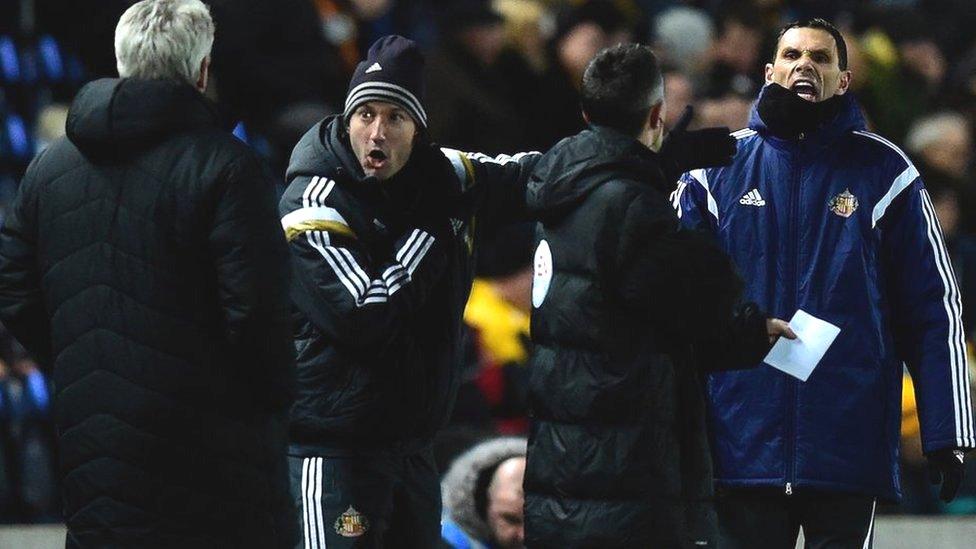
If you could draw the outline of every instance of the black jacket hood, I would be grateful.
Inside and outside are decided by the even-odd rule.
[[[614,179],[627,178],[659,185],[664,178],[660,171],[657,155],[635,139],[610,128],[592,126],[577,135],[564,139],[555,145],[540,161],[528,184],[527,193],[527,205],[531,213],[543,220],[552,220],[563,216],[595,189],[604,183]]]
[[[334,115],[324,119],[311,128],[299,141],[292,153],[286,175],[288,181],[300,176],[336,175],[336,171],[358,180],[365,178],[361,168],[351,151],[345,131],[341,115]]]
[[[148,148],[167,136],[190,130],[220,126],[218,112],[214,105],[190,85],[172,80],[100,79],[85,85],[77,94],[70,108],[66,125],[67,138],[89,159],[103,162]]]

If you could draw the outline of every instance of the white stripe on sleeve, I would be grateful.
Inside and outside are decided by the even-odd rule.
[[[875,206],[872,212],[872,228],[876,227],[878,223],[896,197],[910,185],[920,174],[913,165],[909,165],[900,175],[895,178],[890,189],[878,202]]]
[[[719,218],[717,203],[710,190],[707,176],[704,169],[697,169],[689,172],[692,177],[701,184],[706,192],[707,198],[707,209],[713,216],[717,223]]]
[[[940,226],[928,194],[925,190],[920,190],[923,215],[927,225],[927,235],[935,257],[936,267],[945,289],[943,296],[943,305],[946,311],[949,329],[947,345],[950,359],[950,367],[955,425],[956,442],[959,447],[972,447],[974,440],[972,429],[972,412],[967,382],[967,361],[961,317],[961,301],[950,259],[943,240]]]

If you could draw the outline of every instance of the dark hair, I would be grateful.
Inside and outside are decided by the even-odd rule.
[[[663,97],[663,82],[661,70],[656,57],[649,47],[637,44],[622,44],[603,50],[589,63],[583,77],[581,93],[581,106],[591,123],[610,127],[632,136],[638,136],[652,106]]]
[[[779,48],[779,44],[781,39],[787,31],[796,28],[811,28],[823,30],[828,33],[834,38],[838,53],[839,68],[842,70],[847,70],[848,62],[847,48],[846,43],[841,33],[833,24],[826,20],[821,18],[813,18],[804,20],[796,21],[785,26],[781,29],[777,37],[773,58],[774,62]]]

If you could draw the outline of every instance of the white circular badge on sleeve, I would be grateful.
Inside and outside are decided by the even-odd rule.
[[[540,307],[547,295],[553,275],[553,263],[550,247],[546,240],[542,240],[538,246],[534,258],[534,275],[532,289],[532,303],[535,308]]]

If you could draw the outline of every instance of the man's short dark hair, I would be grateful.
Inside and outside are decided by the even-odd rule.
[[[649,47],[637,44],[622,44],[602,50],[590,63],[583,76],[581,95],[581,105],[590,123],[613,128],[632,136],[639,135],[652,106],[663,98],[663,83],[661,70],[656,57]]]
[[[811,28],[823,30],[828,33],[834,38],[838,54],[839,68],[842,70],[847,70],[848,64],[847,45],[841,33],[833,24],[826,20],[821,18],[813,18],[804,20],[796,21],[785,26],[781,29],[777,37],[775,49],[773,53],[773,60],[775,60],[779,47],[780,41],[786,32],[795,28]]]

